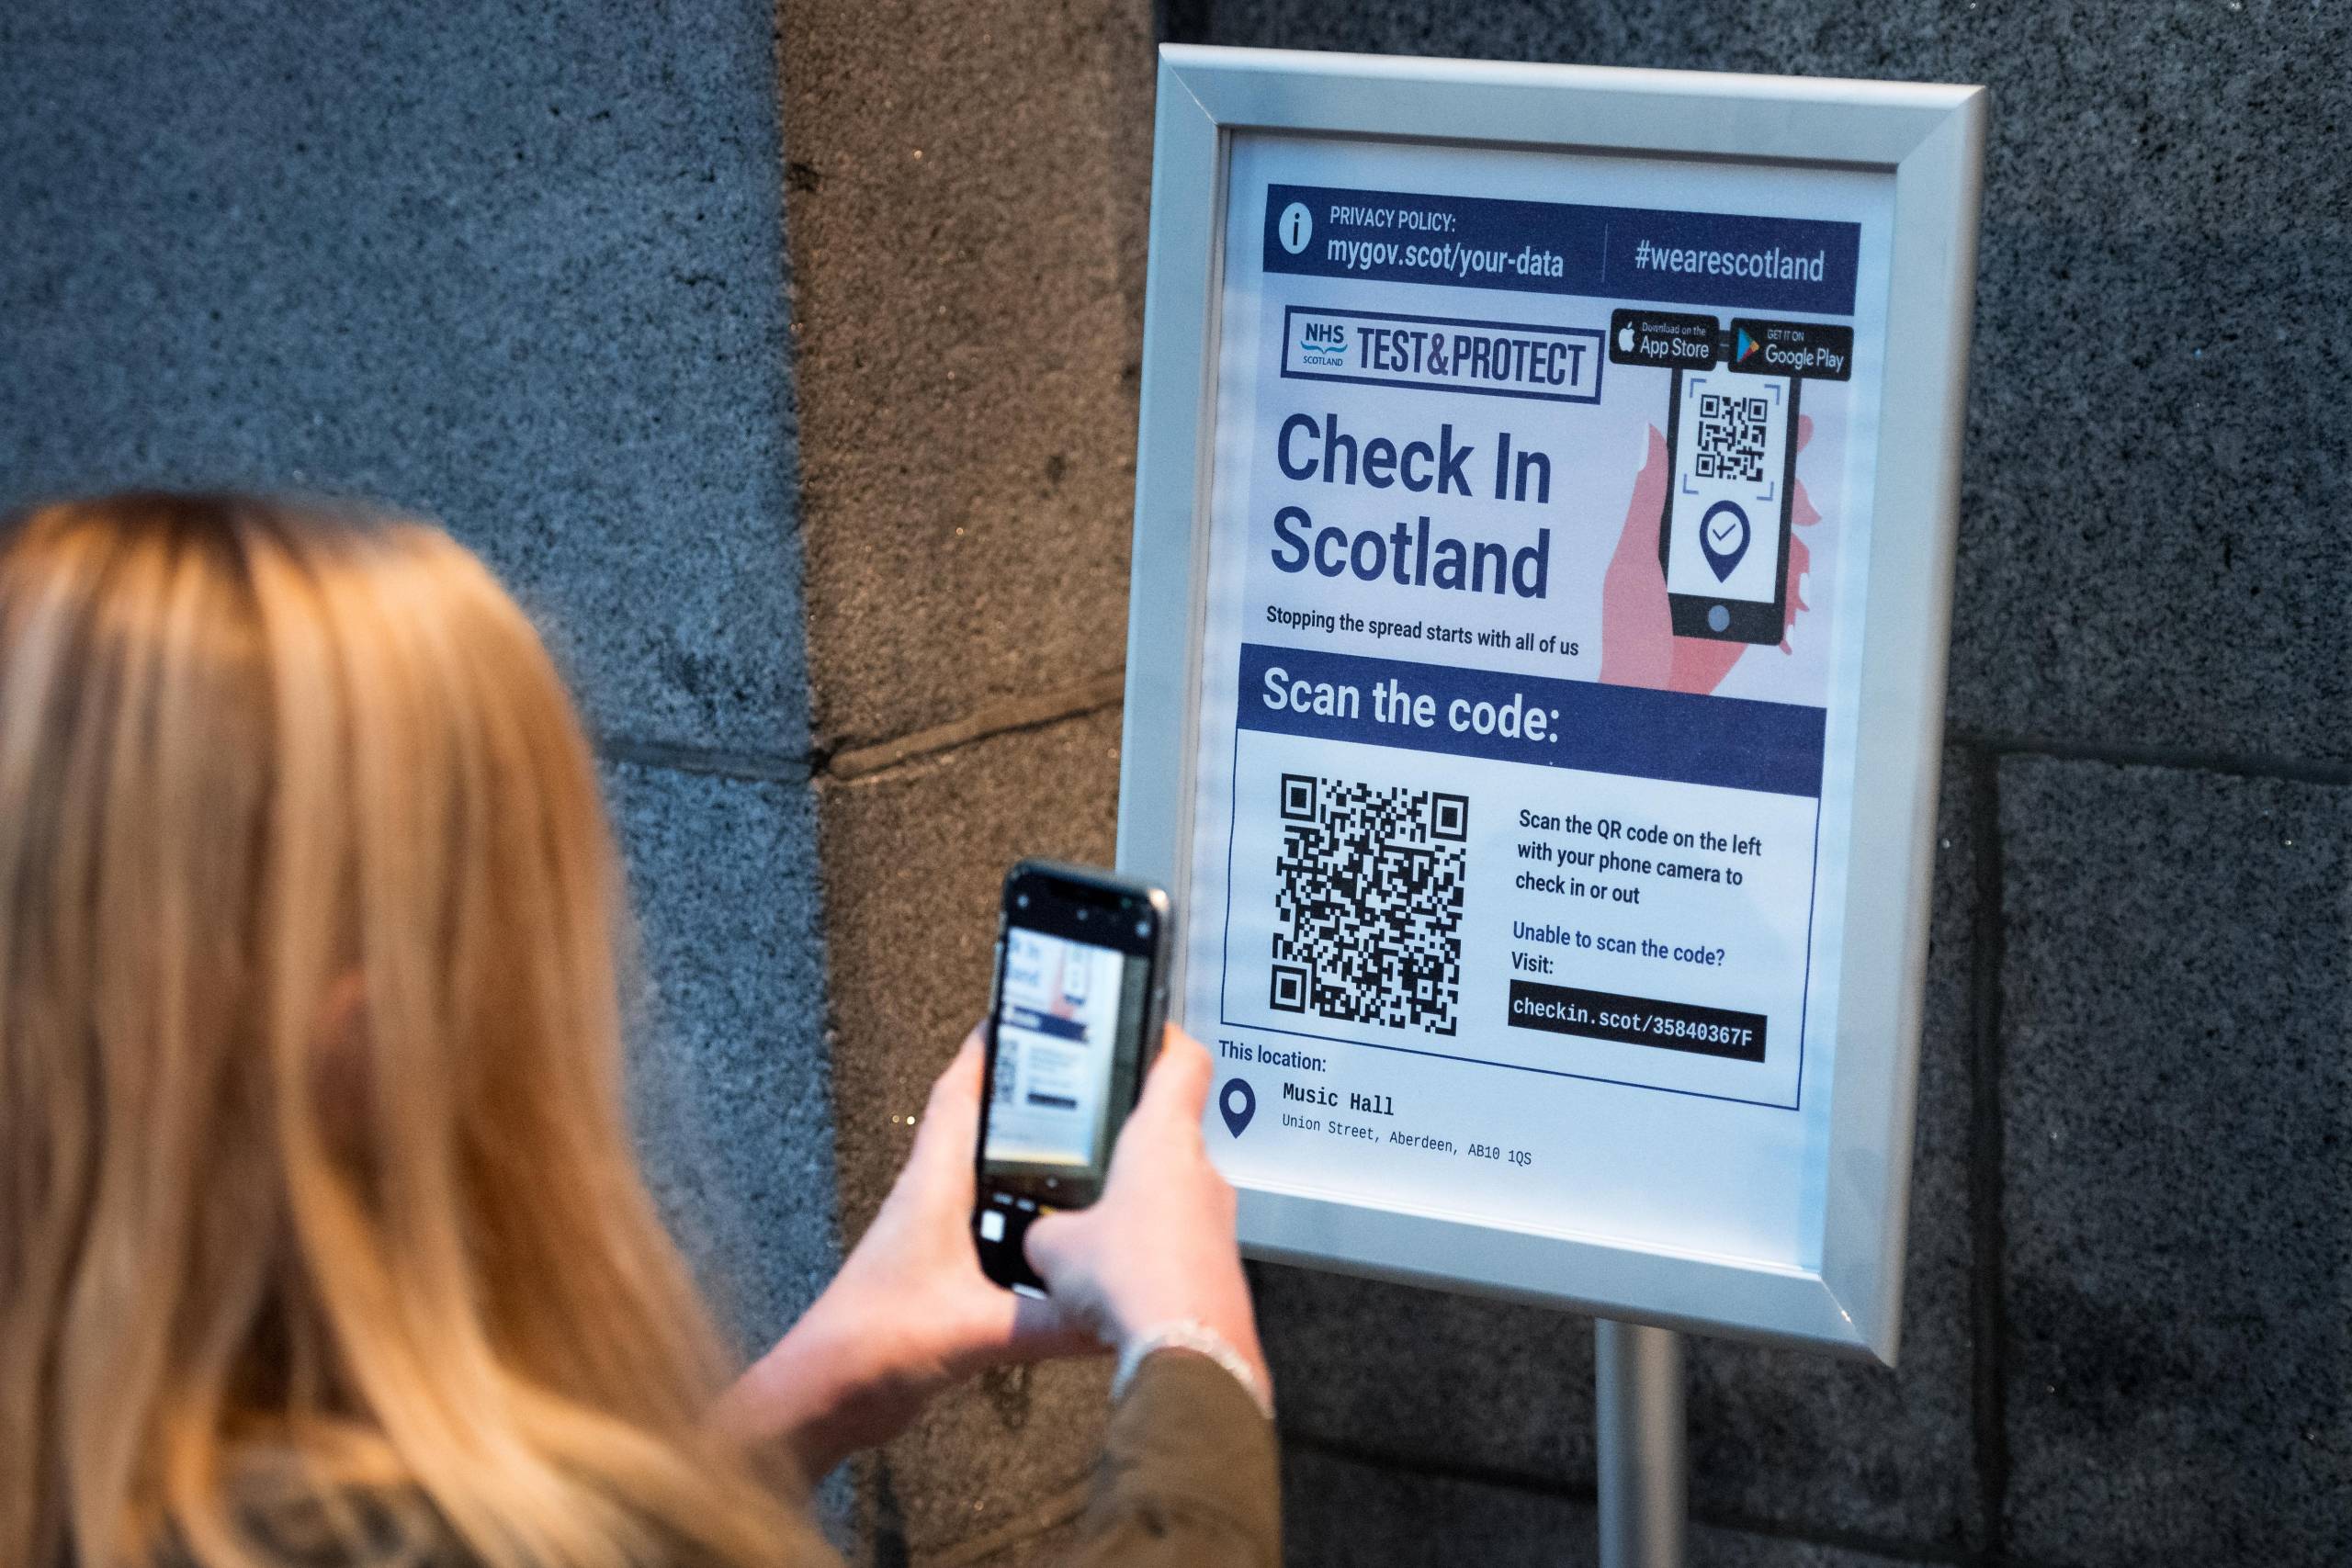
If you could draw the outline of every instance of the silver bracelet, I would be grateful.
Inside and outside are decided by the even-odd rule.
[[[1184,1319],[1159,1325],[1133,1337],[1121,1351],[1112,1389],[1113,1403],[1122,1400],[1147,1358],[1161,1349],[1180,1349],[1199,1354],[1217,1364],[1238,1382],[1263,1416],[1270,1421],[1274,1418],[1271,1394],[1247,1359],[1218,1332],[1195,1319]]]

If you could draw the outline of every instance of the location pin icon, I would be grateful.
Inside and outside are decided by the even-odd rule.
[[[1718,501],[1704,513],[1699,532],[1701,550],[1720,582],[1727,580],[1748,548],[1753,531],[1745,513],[1735,502]]]
[[[1230,1134],[1237,1138],[1243,1133],[1254,1115],[1255,1106],[1254,1091],[1248,1081],[1238,1077],[1227,1081],[1218,1094],[1218,1108]]]

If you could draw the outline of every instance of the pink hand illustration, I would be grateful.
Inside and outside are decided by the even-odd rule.
[[[1666,582],[1658,554],[1658,533],[1671,468],[1664,435],[1652,426],[1645,461],[1637,478],[1619,540],[1603,579],[1600,682],[1706,694],[1719,686],[1748,646],[1741,642],[1674,637]],[[1792,532],[1787,569],[1783,654],[1791,651],[1785,634],[1806,605],[1797,588],[1809,568],[1810,551],[1803,536]],[[1801,479],[1792,486],[1792,522],[1798,528],[1809,528],[1822,521]],[[1800,414],[1796,435],[1800,454],[1812,437],[1813,421]]]

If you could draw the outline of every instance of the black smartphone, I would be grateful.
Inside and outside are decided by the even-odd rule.
[[[1778,645],[1785,636],[1788,554],[1790,547],[1799,379],[1713,368],[1674,371],[1669,410],[1670,482],[1660,525],[1659,555],[1668,588],[1674,636]]]
[[[1165,1025],[1170,918],[1169,896],[1156,887],[1094,869],[1027,859],[1013,867],[1005,880],[989,1012],[973,1233],[985,1273],[1008,1289],[1043,1292],[1022,1250],[1028,1224],[1040,1214],[1091,1204],[1101,1195],[1116,1134],[1140,1095],[1142,1077]]]

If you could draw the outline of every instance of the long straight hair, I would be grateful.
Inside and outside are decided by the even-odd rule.
[[[492,1568],[612,1568],[653,1561],[778,1562],[808,1533],[752,1461],[707,1434],[704,1416],[728,1369],[720,1341],[649,1200],[627,1136],[616,971],[622,889],[590,750],[554,666],[525,615],[476,559],[434,527],[239,498],[135,495],[33,511],[0,536],[0,1564],[116,1568],[169,1551],[214,1568],[262,1563],[251,1504],[291,1490],[356,1529],[342,1500],[373,1492],[416,1500]]]

